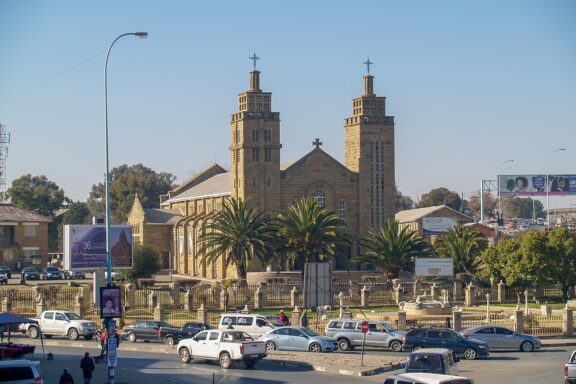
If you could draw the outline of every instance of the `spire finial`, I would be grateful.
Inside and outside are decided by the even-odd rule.
[[[370,61],[369,57],[366,62],[363,63],[367,66],[367,74],[370,74],[370,65],[373,64],[374,64],[374,63]]]
[[[318,139],[320,138],[316,138],[314,142],[312,144],[317,148],[315,149],[319,149],[319,148],[323,143]]]
[[[256,70],[256,64],[257,60],[261,59],[256,55],[255,51],[253,55],[254,56],[249,57],[249,59],[253,61],[253,69]]]

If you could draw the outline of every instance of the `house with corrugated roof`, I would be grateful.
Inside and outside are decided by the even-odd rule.
[[[37,267],[39,269],[46,266],[48,259],[48,224],[52,222],[52,218],[48,217],[16,207],[15,205],[5,202],[0,202],[0,265],[8,266],[13,272],[29,266]]]

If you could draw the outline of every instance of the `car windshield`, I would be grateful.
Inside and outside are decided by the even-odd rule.
[[[68,319],[71,320],[82,320],[82,318],[78,315],[76,313],[70,312],[66,312],[65,314]]]
[[[45,269],[49,272],[58,272],[58,268],[56,267],[48,267]]]
[[[171,328],[173,327],[169,324],[165,322],[161,321],[158,322],[158,327],[162,327],[167,328],[165,327]]]
[[[306,328],[299,328],[300,330],[308,336],[318,336],[318,334]]]
[[[37,270],[35,268],[31,267],[27,268],[26,268],[22,271],[27,272],[37,272]]]
[[[392,332],[396,331],[396,329],[390,325],[386,323],[380,323],[380,325],[381,325],[385,328],[387,332]]]

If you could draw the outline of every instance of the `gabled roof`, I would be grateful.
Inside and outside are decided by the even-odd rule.
[[[414,222],[420,219],[428,216],[438,211],[445,209],[449,210],[453,213],[462,217],[470,221],[474,221],[472,218],[445,205],[437,206],[419,208],[401,211],[395,214],[395,220],[401,223]]]
[[[52,218],[48,217],[25,210],[17,207],[10,203],[0,203],[0,222],[52,222]]]
[[[216,175],[169,199],[163,202],[161,205],[198,198],[203,197],[230,195],[231,191],[230,180],[230,172],[224,172]]]
[[[174,224],[183,217],[180,211],[176,209],[166,209],[148,208],[144,209],[145,215],[145,222],[148,224]]]
[[[354,173],[341,163],[326,152],[322,150],[323,149],[319,148],[315,148],[296,161],[289,163],[284,163],[285,169],[284,167],[283,171],[289,171],[291,168],[296,167],[306,162],[310,157],[315,156],[322,156],[326,158],[330,162],[336,165],[347,172]]]
[[[207,179],[217,174],[226,173],[227,171],[222,167],[216,163],[199,172],[194,175],[176,187],[169,191],[170,198],[174,197],[183,192],[187,189],[191,188],[201,183]]]

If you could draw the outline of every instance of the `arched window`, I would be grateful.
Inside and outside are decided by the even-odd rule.
[[[324,192],[320,191],[315,191],[312,196],[313,198],[320,207],[324,207],[326,203],[326,197]]]

